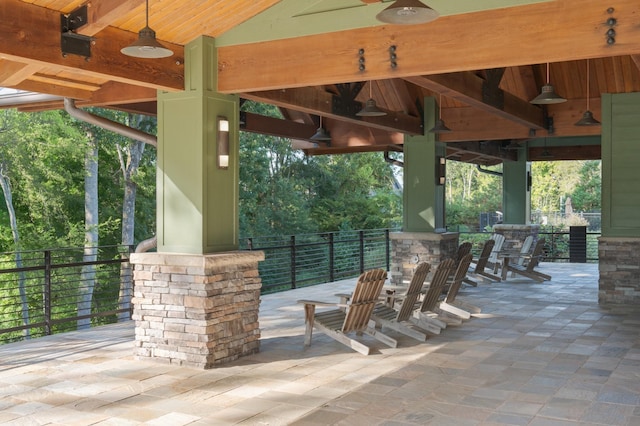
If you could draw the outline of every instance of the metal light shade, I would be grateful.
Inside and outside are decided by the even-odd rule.
[[[319,127],[316,132],[315,134],[310,137],[310,140],[324,142],[331,141],[331,137],[330,135],[324,127]]]
[[[162,58],[170,56],[174,54],[171,50],[166,48],[156,40],[156,35],[154,30],[153,30],[147,26],[139,31],[139,37],[135,42],[128,46],[121,49],[121,53],[122,53],[128,56],[140,58]]]
[[[566,102],[567,100],[558,95],[555,91],[553,86],[548,83],[542,87],[541,92],[537,97],[530,101],[530,103],[535,104],[556,104]]]
[[[373,98],[367,100],[363,109],[356,113],[357,116],[364,116],[368,117],[379,116],[384,116],[388,114],[377,107],[376,102]]]
[[[439,17],[439,13],[418,0],[398,0],[376,15],[376,17],[379,21],[391,24],[407,25],[420,24],[432,21]]]
[[[589,110],[588,110],[584,112],[582,117],[579,121],[574,124],[576,126],[596,126],[601,125],[601,123],[593,117],[593,113]]]
[[[431,133],[448,133],[452,131],[452,130],[447,127],[442,119],[437,119],[433,128],[428,131]]]

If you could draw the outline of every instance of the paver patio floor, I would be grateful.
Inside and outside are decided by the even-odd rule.
[[[303,307],[295,303],[297,299],[334,300],[332,294],[352,290],[354,281],[350,280],[263,296],[260,317],[262,332],[260,353],[208,371],[133,359],[133,323],[129,322],[0,346],[0,423],[20,425],[301,425],[507,425],[640,425],[640,307],[605,307],[597,304],[598,273],[597,264],[544,264],[539,269],[554,276],[551,282],[538,284],[522,278],[464,288],[458,297],[482,308],[482,315],[420,343],[389,331],[401,343],[394,350],[365,337],[376,349],[371,356],[363,356],[316,332],[311,348],[303,349]]]

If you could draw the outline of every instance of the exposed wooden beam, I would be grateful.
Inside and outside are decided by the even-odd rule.
[[[90,99],[93,92],[91,91],[79,88],[65,86],[48,82],[44,82],[28,80],[23,82],[19,85],[15,86],[22,90],[40,93],[45,93],[51,95],[71,98],[76,99]]]
[[[305,154],[311,156],[321,155],[338,154],[360,153],[365,152],[381,152],[386,151],[390,147],[387,145],[363,145],[361,146],[339,147],[320,147],[314,148],[304,149]]]
[[[601,159],[601,147],[598,145],[577,145],[573,146],[566,146],[532,147],[528,148],[528,157],[529,161],[547,161],[570,160],[597,160]]]
[[[137,104],[141,105],[140,112],[149,115],[156,115],[156,105],[157,91],[146,87],[128,85],[116,82],[108,82],[101,86],[99,90],[87,93],[88,97],[82,98],[76,96],[68,90],[58,94],[60,96],[74,98],[78,107],[96,106],[101,107],[109,107],[114,106],[114,108],[125,110],[123,105],[128,104]],[[21,111],[28,112],[58,109],[64,109],[63,100],[61,100],[43,102],[20,107]],[[129,110],[134,113],[137,109],[133,106]]]
[[[94,36],[112,23],[115,20],[126,14],[141,5],[145,3],[145,0],[91,0],[87,5],[87,15],[88,20],[87,24],[78,29],[76,33],[89,36]]]
[[[225,93],[236,93],[284,88],[294,85],[299,87],[346,82],[425,75],[601,57],[640,54],[640,43],[632,42],[640,37],[640,3],[636,0],[616,0],[615,11],[624,11],[624,19],[619,19],[615,30],[619,34],[616,45],[608,45],[605,37],[608,6],[600,0],[557,0],[549,2],[459,15],[445,16],[424,25],[402,26],[388,25],[252,44],[228,46],[219,48],[219,69],[218,90]],[[388,48],[396,45],[397,67],[390,67]],[[366,71],[359,71],[359,49],[365,49]],[[256,73],[245,73],[246,68],[261,71]],[[322,58],[323,66],[317,66],[317,58]],[[453,31],[457,27],[465,31]]]
[[[183,47],[167,43],[166,46],[175,52],[173,57],[150,60],[133,59],[121,54],[120,47],[129,45],[137,38],[136,34],[108,27],[94,36],[90,60],[74,55],[62,56],[61,51],[60,14],[55,11],[16,0],[3,0],[0,4],[0,47],[0,57],[36,66],[51,66],[66,70],[80,70],[84,73],[93,77],[118,81],[123,83],[139,85],[169,91],[184,90]],[[15,27],[16,21],[20,23],[19,31]]]
[[[40,65],[11,61],[0,58],[0,86],[7,87],[18,85],[41,69]]]
[[[400,132],[412,135],[423,134],[422,122],[420,118],[387,110],[387,116],[377,117],[361,117],[341,115],[335,112],[332,106],[335,94],[313,88],[299,88],[282,90],[247,93],[240,95],[244,98],[256,101],[269,103],[281,107],[294,109],[356,124],[361,124],[365,123],[370,127],[392,132]]]
[[[49,84],[53,86],[63,86],[87,91],[92,92],[100,89],[101,85],[92,83],[84,82],[80,80],[65,78],[53,75],[48,75],[40,73],[35,73],[28,79],[36,82]]]
[[[515,122],[529,128],[540,129],[544,128],[544,114],[542,108],[534,105],[496,87],[487,89],[487,82],[473,73],[468,72],[427,76],[417,76],[404,78],[412,83],[435,92]],[[495,103],[489,99],[501,99]]]
[[[240,130],[253,133],[257,133],[279,137],[288,138],[309,140],[309,137],[315,133],[317,126],[280,119],[247,112],[242,113],[245,123]]]

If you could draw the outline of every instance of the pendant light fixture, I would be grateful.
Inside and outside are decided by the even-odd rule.
[[[430,133],[434,133],[438,134],[443,133],[450,133],[452,130],[446,126],[443,120],[442,119],[442,94],[440,94],[439,97],[439,103],[438,107],[439,111],[439,116],[435,123],[434,127],[429,130]]]
[[[165,47],[156,40],[156,33],[148,26],[149,18],[149,7],[148,0],[146,0],[146,24],[144,28],[140,30],[138,39],[130,45],[121,49],[121,53],[122,53],[128,56],[139,58],[162,58],[172,56],[173,52]]]
[[[372,81],[369,81],[369,98],[366,102],[364,107],[360,111],[356,113],[356,116],[366,117],[383,116],[387,115],[387,113],[378,108],[375,101],[372,96]]]
[[[586,86],[586,110],[583,114],[582,118],[577,122],[576,121],[575,126],[597,126],[602,124],[593,117],[593,113],[590,111],[589,106],[590,97],[589,86],[589,59],[585,62],[587,63]]]
[[[328,131],[323,127],[322,122],[322,116],[319,116],[320,122],[319,126],[315,134],[310,137],[310,140],[315,141],[322,142],[326,142],[331,141],[331,137]]]
[[[549,63],[546,63],[546,84],[542,87],[541,92],[537,97],[530,101],[530,103],[535,104],[554,104],[566,102],[567,100],[558,95],[555,91],[554,87],[550,84],[550,80]]]
[[[404,25],[409,25],[426,23],[434,20],[439,17],[439,13],[425,4],[418,0],[398,0],[376,15],[376,17],[379,21],[391,24]]]

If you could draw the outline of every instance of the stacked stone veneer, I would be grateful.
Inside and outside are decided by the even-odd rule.
[[[504,235],[505,239],[502,250],[509,251],[519,251],[527,236],[531,235],[534,237],[533,244],[537,242],[540,226],[537,224],[496,224],[493,228],[495,233]]]
[[[640,304],[640,238],[630,238],[600,237],[599,242],[599,303],[610,304]]]
[[[393,285],[401,285],[411,280],[417,263],[425,261],[431,263],[431,272],[443,260],[449,258],[456,258],[457,254],[459,233],[429,233],[399,232],[390,234],[391,246],[391,263],[390,280]]]
[[[152,359],[173,364],[204,368],[209,368],[259,351],[260,330],[258,321],[261,281],[258,271],[258,262],[264,260],[263,252],[232,252],[204,255],[149,253],[136,253],[131,256],[131,263],[135,266],[134,279],[133,318],[135,322],[135,356],[139,359]]]

